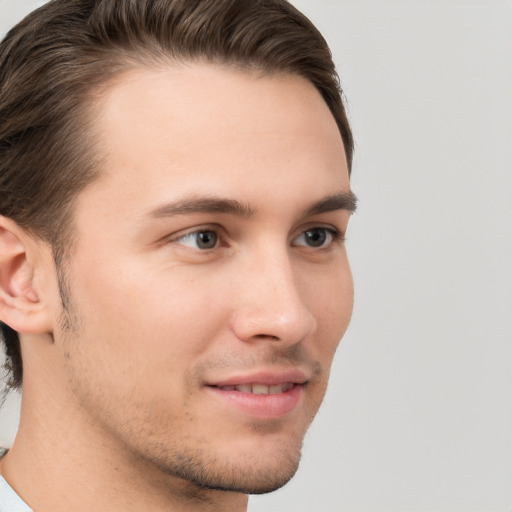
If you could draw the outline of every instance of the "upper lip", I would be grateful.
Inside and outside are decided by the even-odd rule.
[[[308,380],[306,373],[298,369],[287,369],[285,370],[264,370],[254,371],[250,373],[240,374],[223,377],[219,379],[206,382],[206,386],[214,386],[218,387],[254,384],[260,384],[269,386],[282,384],[284,383],[303,384],[307,382]]]

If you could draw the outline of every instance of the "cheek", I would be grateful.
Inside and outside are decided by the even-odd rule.
[[[349,324],[352,312],[354,293],[352,276],[348,264],[336,268],[334,272],[326,272],[319,286],[310,287],[307,297],[310,310],[317,320],[318,336],[318,343],[322,343],[319,352],[325,360],[332,357]]]
[[[157,368],[179,367],[185,358],[191,358],[201,353],[222,325],[222,307],[216,297],[223,292],[216,283],[193,278],[182,268],[165,269],[133,264],[106,267],[98,265],[88,265],[88,269],[79,273],[75,270],[75,275],[88,276],[77,279],[73,292],[73,299],[86,326],[83,333],[93,345],[99,345],[94,349],[103,357],[116,360],[116,366],[124,359],[127,365],[131,359],[148,367],[152,364]]]

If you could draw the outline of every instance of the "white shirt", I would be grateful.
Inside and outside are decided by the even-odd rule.
[[[25,503],[5,480],[1,475],[0,478],[0,512],[33,512],[31,508]]]

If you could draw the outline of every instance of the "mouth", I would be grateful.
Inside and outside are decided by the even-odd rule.
[[[269,385],[257,383],[248,384],[217,386],[212,386],[224,391],[236,391],[244,393],[249,393],[257,395],[273,395],[283,393],[291,390],[294,386],[299,385],[292,382],[281,383],[283,384]]]
[[[301,408],[308,381],[303,373],[297,371],[276,373],[261,372],[246,376],[236,376],[216,382],[207,384],[206,388],[214,398],[221,402],[221,407],[226,408],[234,414],[248,416],[254,419],[265,420],[272,420],[284,418]]]

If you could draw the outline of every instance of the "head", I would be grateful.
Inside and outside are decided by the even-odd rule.
[[[208,2],[165,1],[121,2],[70,0],[50,2],[30,15],[9,33],[2,44],[0,54],[0,189],[1,193],[0,214],[14,220],[21,226],[51,244],[58,262],[71,250],[72,203],[75,197],[85,186],[96,178],[100,167],[97,145],[91,144],[91,107],[102,88],[128,69],[175,64],[182,62],[204,61],[266,73],[288,73],[303,77],[315,86],[329,107],[342,135],[349,171],[352,163],[353,140],[343,105],[337,75],[325,40],[312,24],[286,1],[257,2],[239,0]],[[22,362],[18,334],[2,322],[11,387],[20,387],[22,382]]]
[[[323,397],[332,356],[349,322],[353,288],[341,239],[354,203],[348,182],[353,143],[333,62],[324,39],[308,20],[284,0],[53,0],[27,17],[7,35],[0,48],[0,206],[2,242],[2,328],[12,386],[18,388],[41,359],[37,339],[44,339],[62,391],[62,399],[72,402],[116,443],[163,472],[208,487],[263,493],[285,484],[297,467],[302,438]],[[253,459],[259,446],[261,460]],[[249,470],[242,461],[252,459]]]

